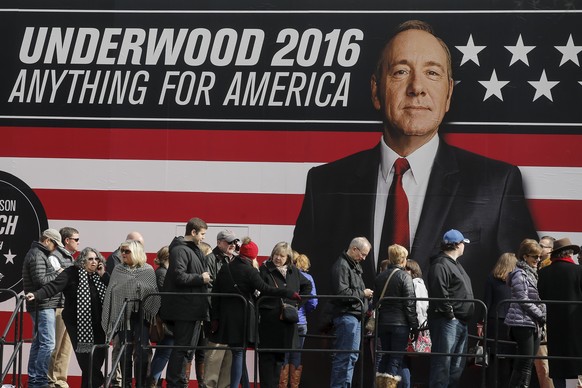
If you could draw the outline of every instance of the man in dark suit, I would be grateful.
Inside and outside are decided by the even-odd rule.
[[[426,276],[430,257],[438,252],[441,235],[453,227],[460,230],[472,243],[465,253],[463,263],[475,286],[475,295],[480,297],[488,273],[501,253],[514,250],[524,238],[538,238],[524,196],[520,171],[517,167],[468,152],[446,144],[438,135],[438,129],[450,105],[453,87],[451,56],[446,44],[432,32],[432,27],[422,21],[409,21],[400,25],[397,31],[384,47],[371,80],[371,95],[374,108],[383,115],[383,136],[378,146],[312,169],[308,173],[304,202],[296,224],[292,245],[294,250],[309,256],[312,261],[311,271],[318,282],[318,291],[322,294],[329,293],[329,269],[334,260],[354,235],[366,236],[374,245],[364,265],[364,280],[367,287],[372,287],[379,263],[387,256],[387,246],[395,242],[381,239],[383,228],[393,228],[393,217],[386,210],[390,187],[393,181],[395,160],[404,157],[411,167],[402,174],[402,186],[408,198],[410,257],[418,262]]]

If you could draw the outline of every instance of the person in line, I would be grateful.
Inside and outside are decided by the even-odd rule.
[[[428,298],[428,291],[422,277],[422,272],[418,263],[415,260],[407,259],[405,270],[411,275],[414,288],[414,292],[417,298]],[[409,357],[405,355],[403,359],[401,371],[399,373],[402,379],[398,386],[401,388],[411,388],[411,378],[410,365],[411,361]],[[419,328],[427,327],[428,313],[428,308],[429,304],[428,300],[416,300],[416,313],[419,324]]]
[[[285,360],[281,372],[279,384],[279,388],[287,388],[290,383],[291,388],[298,388],[300,384],[303,367],[301,360],[302,352],[290,352],[285,354]],[[307,326],[307,315],[316,309],[318,302],[318,298],[309,298],[300,306],[298,311],[299,319],[297,326],[297,331],[298,335],[294,347],[297,349],[303,349],[308,327]],[[308,279],[312,286],[311,295],[316,295],[317,293],[314,278],[308,273],[310,266],[310,260],[306,255],[293,251],[293,264],[298,268],[302,275]]]
[[[370,242],[364,237],[354,237],[346,250],[342,253],[333,265],[331,271],[332,293],[339,296],[350,297],[350,299],[334,299],[330,302],[333,326],[335,331],[334,349],[343,350],[350,350],[354,352],[333,353],[332,360],[330,384],[330,388],[342,388],[351,386],[355,365],[358,359],[361,339],[362,321],[368,308],[368,303],[374,294],[374,290],[366,288],[362,276],[363,270],[361,264],[366,258],[372,248]],[[354,301],[351,297],[359,299]]]
[[[184,236],[175,237],[169,246],[170,253],[169,266],[164,283],[164,292],[171,293],[176,293],[180,295],[164,295],[160,314],[163,320],[169,324],[174,335],[174,345],[182,347],[172,349],[166,374],[167,386],[171,388],[178,387],[187,387],[190,375],[187,366],[192,361],[193,351],[185,347],[195,347],[198,343],[202,329],[202,322],[209,320],[209,297],[190,294],[208,294],[208,285],[212,280],[208,270],[208,265],[205,257],[200,248],[200,243],[204,240],[208,226],[205,221],[197,217],[193,217],[186,224]]]
[[[549,364],[548,359],[535,358],[534,364],[540,388],[555,388],[551,378],[549,376]],[[551,264],[551,254],[555,238],[547,235],[540,238],[539,243],[542,248],[542,256],[538,266],[538,271]],[[542,331],[542,337],[537,356],[546,357],[548,356],[547,341],[547,328],[544,327]]]
[[[540,296],[543,300],[573,301],[578,302],[582,301],[582,267],[575,264],[573,255],[581,253],[580,246],[572,244],[569,238],[562,238],[555,241],[551,255],[552,264],[540,270],[539,275],[538,288]],[[578,303],[558,304],[548,303],[547,307],[548,351],[549,356],[581,357],[582,353],[582,338],[580,334],[580,322],[582,322],[582,305]],[[577,387],[577,376],[582,372],[582,359],[549,359],[549,374],[552,379],[555,388]]]
[[[471,281],[459,260],[464,255],[466,244],[471,243],[461,232],[455,229],[451,229],[444,234],[441,243],[441,253],[432,257],[428,277],[428,289],[430,298],[453,299],[474,299]],[[467,353],[468,333],[467,321],[472,318],[474,311],[474,303],[455,300],[431,300],[429,303],[428,320],[432,343],[432,352],[458,354]],[[430,388],[459,387],[460,380],[467,358],[456,355],[450,356],[430,356]]]
[[[56,310],[55,343],[55,348],[52,353],[48,371],[49,385],[50,388],[69,388],[67,380],[71,353],[73,352],[72,344],[66,329],[66,326],[62,317],[62,313],[65,301],[63,294]],[[79,244],[79,233],[77,229],[70,227],[64,227],[59,230],[63,247],[58,246],[50,255],[56,257],[59,263],[59,267],[65,269],[73,265],[74,261],[73,255],[78,252]]]
[[[535,356],[539,347],[542,328],[546,321],[546,306],[541,303],[512,303],[506,313],[505,324],[510,327],[510,336],[517,344],[517,356]],[[519,301],[530,300],[540,300],[537,286],[538,280],[537,267],[542,250],[537,241],[532,239],[525,239],[518,248],[516,268],[507,276],[507,283],[511,289],[511,298]],[[529,387],[534,359],[528,358],[516,358],[513,365],[513,369],[509,382],[509,388],[525,388]]]
[[[114,267],[104,299],[102,319],[102,325],[107,337],[111,338],[113,334],[120,336],[121,341],[127,341],[125,352],[121,359],[122,379],[126,388],[132,386],[132,371],[138,386],[143,386],[146,382],[149,352],[143,348],[149,345],[149,325],[154,323],[160,307],[160,301],[158,296],[147,296],[158,293],[155,271],[152,266],[146,262],[147,258],[142,243],[135,240],[128,240],[120,244],[119,248],[122,255],[122,263]],[[115,321],[121,314],[122,318],[119,326],[115,327]],[[140,305],[143,310],[143,321],[141,317]]]
[[[490,341],[494,341],[496,337],[501,341],[511,341],[509,334],[509,327],[504,323],[509,307],[509,303],[499,304],[500,301],[512,298],[512,292],[510,287],[507,282],[508,276],[516,267],[517,259],[514,253],[506,252],[500,256],[488,277],[485,286],[485,293],[484,302],[487,308],[487,336]],[[513,354],[514,346],[507,343],[499,343],[496,349],[493,345],[493,342],[489,342],[490,363],[487,369],[487,380],[490,384],[494,384],[493,379],[497,375],[497,386],[510,380],[512,359],[505,358],[501,358],[494,362],[497,353],[504,354]],[[482,336],[482,330],[480,329],[477,335]],[[494,370],[497,363],[497,371]]]
[[[377,276],[374,289],[374,304],[377,308],[377,314],[378,336],[381,342],[383,351],[405,351],[407,347],[409,336],[411,332],[414,339],[418,333],[419,323],[417,318],[414,288],[412,277],[405,270],[409,250],[400,245],[394,244],[388,247],[388,256],[389,264],[388,268]],[[399,374],[404,354],[394,354],[386,353],[382,354],[376,378],[376,385],[381,387],[388,386],[396,387],[401,378]],[[400,297],[411,298],[406,300],[391,300],[379,301],[383,292],[383,297]]]
[[[33,388],[40,387],[44,388],[48,386],[48,371],[50,359],[55,345],[55,311],[61,298],[58,294],[49,298],[43,299],[38,298],[33,301],[26,300],[26,309],[32,318],[33,326],[33,339],[30,350],[28,364],[28,387]],[[57,270],[48,258],[57,246],[63,247],[59,232],[54,229],[48,229],[43,232],[38,241],[33,242],[23,261],[22,273],[24,294],[36,291],[56,278],[64,269],[59,266]]]
[[[259,269],[261,278],[269,286],[281,289],[285,289],[303,295],[311,294],[312,288],[311,283],[293,264],[293,252],[288,242],[279,242],[274,247],[267,261],[262,264]],[[264,348],[279,348],[284,349],[293,348],[297,337],[297,324],[280,320],[282,302],[299,307],[296,302],[279,298],[265,298],[259,305],[259,330],[260,346]],[[285,357],[285,351],[278,352],[259,352],[259,371],[261,386],[265,388],[278,388],[281,370]]]
[[[107,348],[95,348],[91,359],[91,352],[94,345],[105,344],[105,333],[101,325],[102,315],[102,307],[107,287],[109,283],[109,274],[105,271],[104,258],[95,248],[87,247],[81,251],[74,265],[67,268],[52,281],[36,291],[25,294],[28,301],[47,299],[61,292],[65,295],[65,302],[62,316],[80,368],[82,372],[81,388],[96,388],[103,385],[104,379],[102,368],[106,356]],[[89,378],[90,372],[92,377],[91,384]]]
[[[150,364],[150,370],[147,382],[147,387],[162,387],[162,373],[168,362],[172,349],[170,348],[156,348]],[[155,273],[158,290],[163,290],[163,286],[169,263],[169,246],[164,246],[158,250],[154,262],[157,266]],[[169,330],[164,333],[164,339],[156,344],[160,346],[172,346],[174,342],[173,334]],[[168,328],[165,324],[164,327]]]
[[[245,362],[246,356],[245,348],[258,339],[253,336],[256,330],[255,313],[255,291],[259,291],[263,295],[273,296],[301,301],[299,293],[287,288],[279,288],[271,287],[262,280],[257,267],[254,265],[260,248],[248,237],[242,240],[239,256],[234,257],[232,261],[222,266],[214,283],[214,293],[222,293],[239,294],[245,299],[246,305],[240,298],[212,296],[211,323],[211,340],[216,343],[225,344],[239,349],[231,349],[232,357],[232,364],[230,380],[230,388],[238,388],[242,380],[242,388],[248,388],[249,385]],[[246,314],[247,321],[245,321],[245,305],[247,309]]]

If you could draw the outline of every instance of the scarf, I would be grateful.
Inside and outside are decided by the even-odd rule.
[[[107,287],[102,283],[99,275],[95,273],[89,273],[83,268],[78,268],[78,272],[79,282],[77,292],[77,317],[78,343],[76,351],[80,353],[90,353],[94,343],[94,338],[92,322],[92,303],[97,302],[102,305]],[[90,279],[96,289],[99,300],[94,302],[91,298],[91,294],[89,281]]]
[[[537,287],[538,276],[537,271],[528,264],[523,260],[518,260],[517,264],[517,268],[518,267],[524,271],[527,277],[532,283],[533,285]]]
[[[573,257],[567,256],[565,257],[552,259],[552,262],[556,262],[560,261],[569,263],[576,264],[572,258]]]
[[[160,296],[149,297],[144,301],[145,297],[158,291],[155,273],[151,265],[145,264],[141,267],[129,267],[123,264],[115,265],[104,299],[102,319],[102,326],[108,338],[113,334],[114,326],[116,320],[121,315],[124,301],[128,299],[127,310],[128,314],[139,312],[140,300],[144,311],[144,319],[151,324],[154,322],[160,307]],[[129,317],[121,320],[119,325],[116,329],[117,332],[123,329],[132,329],[125,324]]]
[[[275,266],[278,271],[280,272],[284,279],[286,279],[286,276],[288,268],[287,264],[279,267]]]

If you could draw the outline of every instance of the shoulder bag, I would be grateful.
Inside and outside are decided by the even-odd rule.
[[[284,302],[283,298],[281,298],[281,311],[279,317],[281,321],[289,323],[296,323],[299,321],[298,310],[294,305],[290,304]],[[273,280],[275,287],[278,288],[278,285],[273,275],[270,272],[270,275]]]

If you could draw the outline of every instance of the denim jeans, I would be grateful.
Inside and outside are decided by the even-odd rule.
[[[161,378],[163,370],[167,364],[169,360],[172,350],[171,348],[156,348],[153,357],[151,361],[150,370],[150,375],[155,383]],[[174,338],[170,335],[166,335],[162,341],[161,341],[156,345],[170,346],[174,345]]]
[[[378,333],[382,346],[382,351],[405,351],[407,347],[409,332],[409,326],[380,325]],[[382,354],[378,370],[381,373],[387,373],[394,376],[398,374],[404,354]]]
[[[40,310],[29,312],[32,318],[34,329],[34,338],[30,349],[28,365],[28,385],[30,388],[39,387],[44,387],[48,386],[48,371],[50,359],[55,346],[55,320],[56,314],[55,309],[40,309]]]
[[[352,380],[355,363],[358,361],[361,336],[361,322],[354,316],[346,314],[337,317],[332,320],[335,328],[335,337],[334,349],[343,350],[355,350],[351,353],[346,352],[338,353],[334,353],[332,357],[332,364],[330,388],[347,388],[352,386]]]
[[[250,386],[247,369],[246,368],[246,351],[240,350],[231,350],[232,356],[232,361],[230,383],[230,388],[239,388],[239,382],[242,386],[242,388],[249,388]]]
[[[466,324],[456,319],[452,320],[444,317],[429,317],[429,326],[432,342],[432,352],[437,353],[467,353],[467,345],[468,333]],[[464,369],[466,358],[461,356],[431,356],[430,363],[430,388],[435,388],[458,387],[460,378]]]
[[[307,324],[297,324],[297,336],[295,344],[295,349],[303,349],[305,338],[304,336],[307,332]],[[297,369],[301,364],[301,359],[302,353],[300,352],[285,353],[285,358],[284,365],[289,364],[294,365]]]

